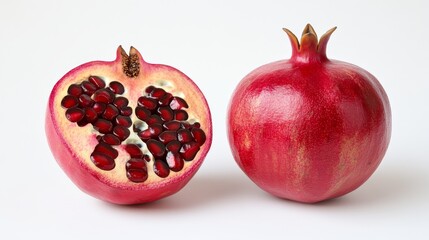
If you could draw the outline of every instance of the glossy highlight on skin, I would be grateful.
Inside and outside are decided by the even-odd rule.
[[[300,43],[290,30],[284,29],[292,43],[292,58],[264,65],[252,71],[239,83],[230,101],[227,123],[229,140],[233,155],[240,168],[246,173],[251,180],[264,190],[278,197],[302,202],[313,203],[337,197],[350,192],[362,185],[378,167],[388,147],[391,133],[391,111],[387,95],[381,85],[375,77],[363,69],[345,62],[327,59],[326,54],[326,44],[335,27],[330,30],[318,40],[313,28],[307,24]]]

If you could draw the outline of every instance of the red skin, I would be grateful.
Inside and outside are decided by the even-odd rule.
[[[87,63],[72,70],[59,80],[52,90],[47,107],[45,122],[45,131],[50,148],[57,162],[71,180],[83,191],[96,198],[109,202],[119,204],[136,204],[154,201],[173,194],[183,188],[195,174],[200,167],[211,146],[212,134],[211,115],[205,98],[194,82],[178,70],[166,65],[150,64],[144,61],[140,54],[134,48],[130,50],[139,56],[140,66],[142,72],[138,78],[134,79],[122,76],[121,55],[121,46],[118,50],[116,60],[109,62],[96,61]],[[76,136],[76,141],[66,141],[65,136],[68,126],[64,127],[61,122],[64,110],[57,110],[62,107],[57,104],[62,97],[61,89],[80,79],[87,76],[81,73],[90,69],[102,69],[107,73],[116,77],[115,79],[121,79],[122,83],[127,87],[130,95],[135,102],[137,98],[151,82],[146,82],[153,78],[151,74],[164,73],[163,77],[172,75],[171,81],[178,81],[177,88],[182,87],[182,91],[192,90],[197,93],[195,98],[199,100],[199,105],[194,105],[194,110],[199,112],[201,117],[201,126],[206,128],[206,140],[195,159],[191,161],[188,167],[179,173],[172,173],[166,178],[154,177],[155,181],[142,183],[118,182],[110,177],[108,171],[96,171],[94,165],[90,162],[89,157],[95,146],[80,146],[83,138],[96,138],[92,135],[82,136]],[[85,159],[80,157],[78,151],[84,152]],[[69,128],[80,128],[74,124]],[[148,173],[154,175],[153,171]],[[126,167],[117,165],[116,167]],[[130,104],[133,108],[136,106]]]
[[[327,59],[325,53],[326,43],[333,29],[319,41],[319,52],[313,48],[305,48],[304,41],[313,41],[308,34],[303,37],[300,50],[296,38],[288,33],[295,48],[291,59],[274,62],[255,69],[242,80],[236,89],[231,100],[228,113],[228,134],[233,155],[240,168],[262,189],[276,196],[301,202],[312,203],[334,198],[349,193],[364,183],[378,167],[387,149],[391,133],[391,112],[387,95],[375,77],[366,71],[352,64]],[[307,32],[314,33],[310,25],[306,27]]]

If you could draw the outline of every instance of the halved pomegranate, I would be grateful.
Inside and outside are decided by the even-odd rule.
[[[137,50],[132,46],[128,55],[120,46],[117,51],[117,58],[113,62],[93,61],[75,68],[58,81],[51,92],[46,114],[46,133],[49,144],[55,158],[64,171],[81,190],[99,199],[118,204],[133,204],[153,201],[176,193],[188,182],[200,167],[211,145],[212,133],[211,115],[206,99],[194,82],[181,72],[169,66],[146,63]]]

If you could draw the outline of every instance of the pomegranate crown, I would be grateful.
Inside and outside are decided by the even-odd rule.
[[[307,24],[304,29],[301,38],[301,42],[299,42],[297,37],[289,30],[285,28],[282,29],[287,33],[292,45],[292,59],[301,62],[322,61],[328,59],[326,55],[326,49],[328,41],[331,35],[336,29],[336,27],[334,27],[329,30],[318,40],[317,35],[313,27],[309,24]]]

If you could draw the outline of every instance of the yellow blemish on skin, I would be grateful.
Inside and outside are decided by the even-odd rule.
[[[359,150],[359,142],[356,133],[354,137],[348,138],[343,139],[341,146],[341,151],[339,157],[339,162],[334,170],[333,184],[330,191],[334,195],[343,185],[347,183],[347,180],[353,177],[353,171],[356,167],[358,162],[357,161],[359,153],[358,148]]]
[[[250,149],[252,145],[250,136],[249,136],[248,132],[243,132],[244,134],[244,146],[245,150],[249,150]]]
[[[297,151],[296,159],[293,166],[293,171],[295,174],[295,176],[293,184],[298,190],[302,188],[300,187],[307,176],[308,174],[308,168],[309,164],[308,160],[305,155],[306,151],[306,149],[305,145],[300,145]]]

